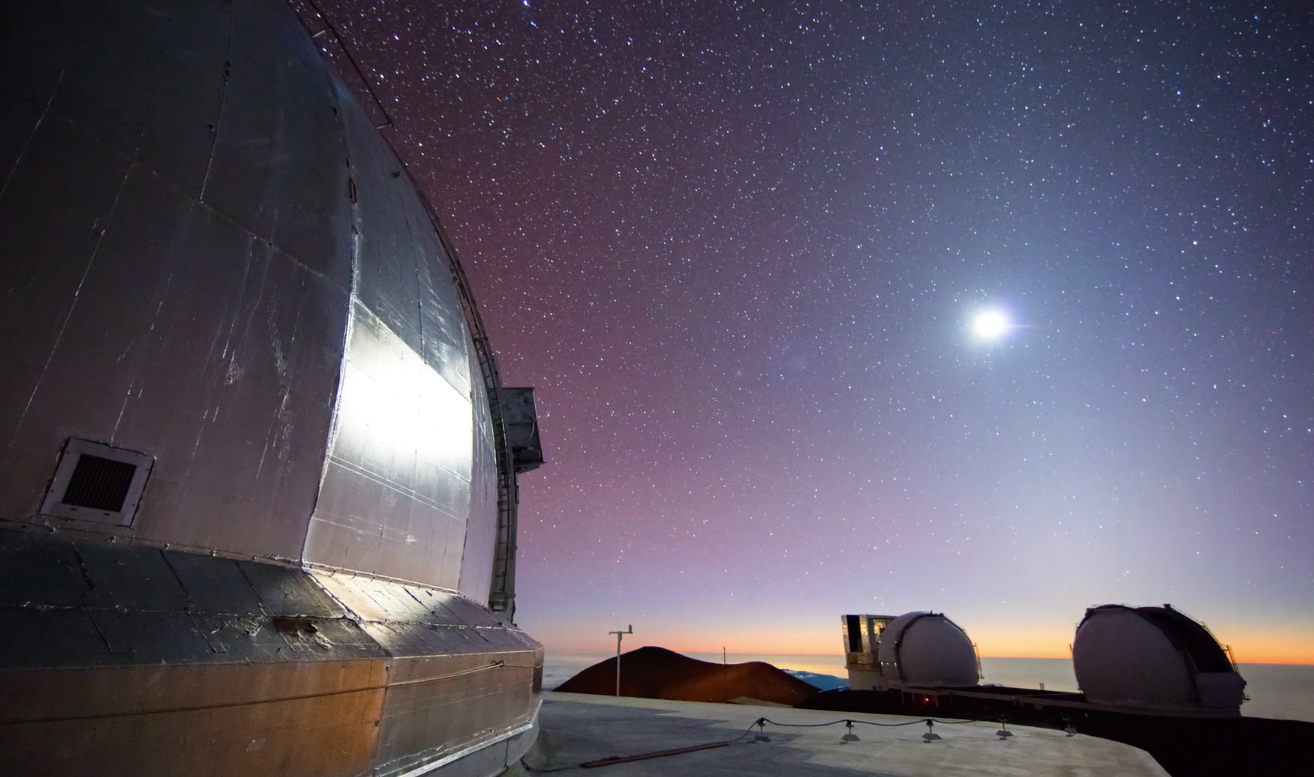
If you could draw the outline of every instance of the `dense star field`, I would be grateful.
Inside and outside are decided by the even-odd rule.
[[[522,478],[518,621],[553,650],[608,650],[608,631],[634,623],[636,645],[750,652],[838,652],[840,613],[936,609],[963,625],[987,655],[1066,656],[1074,625],[1089,604],[1170,602],[1205,622],[1246,661],[1314,662],[1314,21],[1301,4],[1069,3],[393,2],[321,1],[394,123],[384,130],[439,209],[471,277],[509,384],[535,385],[548,466]],[[327,34],[319,38],[351,80],[342,52]]]

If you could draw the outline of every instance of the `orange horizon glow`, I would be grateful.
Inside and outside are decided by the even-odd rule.
[[[1280,645],[1276,646],[1246,646],[1242,648],[1232,647],[1237,664],[1314,666],[1314,652],[1307,647],[1303,651]],[[839,650],[798,650],[784,649],[773,646],[753,648],[742,646],[732,647],[726,646],[726,652],[731,655],[785,655],[805,657],[843,657]],[[981,658],[1054,659],[1068,659],[1072,656],[1065,647],[1062,651],[1000,652],[989,651],[978,644]],[[721,653],[723,646],[659,644],[647,641],[638,641],[623,646],[625,652],[647,646],[661,647],[682,654],[708,654]],[[549,652],[609,655],[615,650],[603,650],[595,646],[590,649],[553,650]]]
[[[721,639],[674,630],[646,634],[636,627],[636,634],[626,639],[622,648],[627,651],[644,646],[658,646],[684,654],[726,652],[733,654],[781,655],[843,657],[838,630],[796,631],[784,634],[738,631],[732,636]],[[977,629],[968,631],[983,658],[1014,658],[1067,659],[1071,657],[1069,646],[1073,638],[1071,628],[1019,627],[1015,626],[1007,631]],[[1219,636],[1222,643],[1230,646],[1236,661],[1241,664],[1314,665],[1314,636],[1300,632],[1260,633],[1242,627],[1224,630]],[[554,639],[552,634],[542,633],[537,636],[555,652],[582,653],[614,653],[615,641],[593,640],[583,645],[576,639]]]

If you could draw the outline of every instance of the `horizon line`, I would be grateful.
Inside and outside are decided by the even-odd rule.
[[[790,652],[738,651],[732,654],[727,651],[725,655],[790,656],[825,657],[843,660],[843,655],[834,653]],[[1302,666],[1314,666],[1314,661],[1280,661],[1250,660],[1248,661],[1237,661],[1235,665]],[[1072,660],[1071,656],[1007,655],[979,654],[980,658],[994,658],[1040,660]],[[555,653],[566,655],[595,655],[609,657],[615,656],[615,651],[557,651],[547,650],[548,655]],[[707,650],[694,650],[682,651],[657,645],[643,645],[623,652],[627,653],[646,647],[657,647],[679,653],[688,654],[715,654],[723,651]]]

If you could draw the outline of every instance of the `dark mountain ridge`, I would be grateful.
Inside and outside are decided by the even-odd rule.
[[[728,702],[747,699],[794,706],[819,692],[817,688],[767,663],[753,662],[723,665],[694,659],[664,648],[647,646],[622,654],[620,696],[706,702]],[[611,695],[616,694],[616,658],[609,658],[582,671],[555,689],[560,692]]]

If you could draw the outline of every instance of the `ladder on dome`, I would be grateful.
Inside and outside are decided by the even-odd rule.
[[[489,406],[493,433],[497,475],[497,527],[492,577],[489,592],[488,607],[495,612],[504,613],[509,621],[514,619],[515,605],[515,572],[518,525],[518,488],[513,454],[507,437],[502,404],[502,383],[494,352],[488,338],[469,283],[458,256],[426,194],[416,185],[416,191],[428,214],[440,242],[447,255],[453,279],[470,332]]]
[[[386,144],[414,189],[427,213],[447,259],[474,346],[489,406],[493,432],[497,474],[497,526],[493,571],[489,592],[488,605],[491,610],[505,614],[508,621],[513,620],[515,609],[515,575],[518,493],[514,457],[507,437],[502,404],[502,385],[497,363],[469,283],[453,244],[443,228],[436,211],[392,142],[380,132],[377,136]],[[315,41],[325,33],[330,34],[341,48],[349,64],[374,104],[383,115],[384,123],[376,126],[376,131],[395,124],[337,29],[314,0],[307,3],[325,29],[311,31],[310,19],[295,2],[288,1]]]

